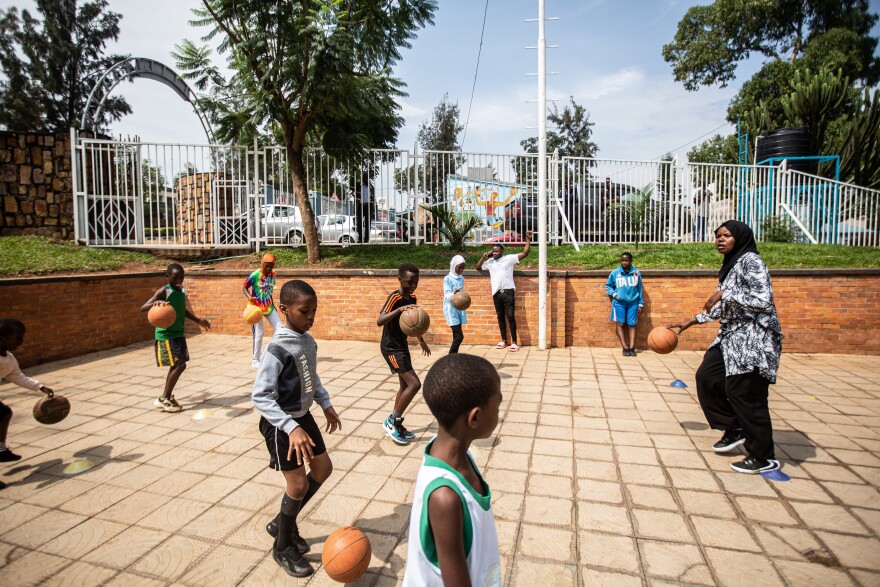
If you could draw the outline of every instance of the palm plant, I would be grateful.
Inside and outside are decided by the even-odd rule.
[[[480,224],[480,219],[475,216],[471,216],[464,218],[457,215],[444,205],[428,205],[422,204],[421,207],[431,213],[438,227],[439,232],[445,237],[451,247],[457,252],[463,251],[464,246],[464,242],[467,237],[468,233]]]
[[[659,219],[660,212],[658,208],[652,205],[652,198],[654,187],[653,183],[648,183],[642,188],[622,196],[620,200],[609,204],[604,213],[606,219],[613,218],[618,221],[618,226],[624,225],[632,231],[636,250],[644,231]]]

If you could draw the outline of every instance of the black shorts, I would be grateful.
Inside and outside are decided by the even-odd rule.
[[[188,362],[189,358],[188,349],[185,337],[182,337],[169,340],[155,340],[156,362],[157,366],[162,367],[173,367],[179,364]]]
[[[383,350],[382,354],[392,373],[401,374],[413,370],[410,354],[408,350],[404,351],[387,351]]]
[[[290,461],[286,458],[290,449],[289,435],[272,425],[262,416],[259,422],[259,428],[265,439],[266,445],[270,456],[269,467],[276,470],[289,471],[297,469],[303,465],[297,463],[295,453]],[[320,429],[311,413],[306,413],[305,415],[294,419],[308,435],[314,444],[312,450],[314,457],[327,452]]]

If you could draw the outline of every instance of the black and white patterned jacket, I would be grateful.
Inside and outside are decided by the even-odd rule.
[[[720,329],[710,348],[719,345],[723,354],[727,376],[746,374],[757,368],[761,376],[775,384],[781,351],[783,334],[777,317],[769,271],[760,256],[755,253],[746,253],[738,259],[724,280],[717,288],[723,292],[720,301],[713,306],[709,312],[702,312],[695,317],[700,324],[720,319]]]

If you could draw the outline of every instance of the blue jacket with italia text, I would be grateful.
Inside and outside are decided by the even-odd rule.
[[[623,267],[618,267],[612,271],[606,283],[606,293],[626,305],[637,303],[640,308],[644,305],[642,294],[642,283],[640,271],[631,265],[629,272],[624,272]]]

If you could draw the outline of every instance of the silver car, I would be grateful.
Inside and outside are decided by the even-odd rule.
[[[260,211],[262,222],[261,234],[270,243],[304,244],[304,234],[300,212],[297,206],[285,204],[267,204],[261,206]]]
[[[360,238],[356,228],[356,221],[354,216],[346,215],[330,214],[332,215],[321,215],[317,216],[320,233],[320,238],[323,243],[336,243],[347,244],[359,242]]]

